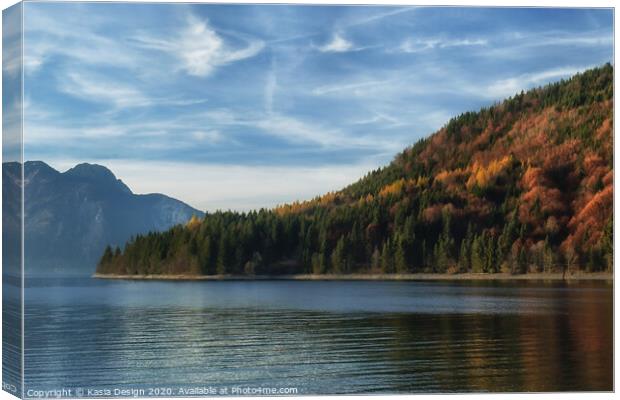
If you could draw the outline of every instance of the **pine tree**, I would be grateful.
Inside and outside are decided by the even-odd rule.
[[[210,237],[206,236],[202,241],[199,247],[198,252],[198,260],[202,273],[206,275],[211,274],[215,272],[212,263],[212,256],[211,251],[212,253],[211,242]]]
[[[421,250],[422,254],[421,261],[421,265],[424,267],[422,268],[426,268],[430,265],[432,265],[432,262],[429,262],[429,256],[427,246],[425,238],[422,242]]]
[[[376,246],[371,257],[371,269],[372,271],[376,271],[380,269],[381,267],[381,254],[378,248]]]
[[[319,251],[313,255],[313,272],[316,274],[323,274],[327,272],[328,268],[327,244],[325,231],[321,229],[321,233],[319,235]]]
[[[349,271],[348,264],[347,245],[345,236],[341,236],[337,243],[337,244],[333,251],[331,256],[332,268],[333,272],[337,274],[345,273]]]
[[[479,235],[474,238],[471,251],[471,265],[472,271],[476,273],[480,273],[485,272],[485,260],[486,260],[484,244],[484,237],[481,235]]]
[[[110,245],[107,245],[105,249],[102,257],[99,264],[101,266],[106,266],[112,262],[114,256],[113,255],[112,249]]]
[[[357,219],[352,226],[351,232],[348,238],[349,246],[349,252],[353,262],[363,263],[368,260],[366,260],[366,253],[364,243],[364,236],[359,223]]]
[[[396,241],[396,248],[394,254],[394,267],[397,273],[402,274],[409,272],[409,268],[407,264],[407,250],[405,246],[405,241],[401,235],[398,235]]]
[[[471,270],[471,244],[470,239],[466,237],[466,238],[461,241],[459,256],[459,260],[458,262],[460,271],[465,272]]]
[[[217,269],[217,274],[222,275],[228,273],[229,267],[231,261],[229,255],[229,250],[227,240],[224,234],[220,239],[218,248]]]
[[[497,259],[498,263],[505,261],[509,256],[511,247],[514,242],[517,238],[518,232],[518,226],[517,211],[515,210],[512,214],[511,219],[504,226],[502,233],[498,239],[497,248]]]
[[[389,238],[384,244],[382,249],[381,256],[381,266],[382,272],[387,274],[394,272],[393,266],[394,264],[394,260],[391,242]]]
[[[487,234],[484,243],[484,272],[493,273],[498,272],[499,268],[499,264],[496,257],[496,244],[493,235]]]
[[[434,250],[434,256],[437,272],[446,272],[450,266],[451,267],[454,262],[454,240],[451,234],[451,216],[445,207],[442,213],[443,229],[438,241],[435,245]]]
[[[521,247],[518,254],[518,265],[520,273],[526,273],[528,268],[527,252],[525,248],[526,247],[521,246]]]
[[[317,274],[322,274],[325,272],[321,264],[321,257],[319,253],[315,252],[312,256],[311,260],[312,264],[312,273]]]

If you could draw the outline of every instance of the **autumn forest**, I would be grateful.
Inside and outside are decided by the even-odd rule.
[[[252,275],[378,273],[384,274],[425,272],[448,273],[471,272],[524,274],[534,272],[611,271],[613,262],[613,67],[608,64],[560,82],[517,94],[501,103],[453,118],[443,128],[398,154],[390,164],[372,172],[344,189],[305,201],[245,213],[216,211],[165,231],[136,236],[121,248],[107,247],[96,271],[101,274],[138,275],[214,275],[219,274]]]

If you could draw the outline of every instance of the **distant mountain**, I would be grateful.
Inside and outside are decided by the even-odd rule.
[[[95,270],[96,264],[107,245],[122,247],[133,236],[151,231],[163,231],[175,225],[185,223],[194,215],[201,217],[203,213],[178,200],[159,194],[136,195],[108,169],[104,166],[83,163],[63,173],[40,161],[25,162],[24,176],[25,188],[25,266],[27,275],[91,275]],[[7,194],[19,192],[20,163],[3,163],[3,192]],[[3,222],[14,231],[19,222],[7,214]],[[19,204],[6,204],[5,209],[17,209]],[[11,198],[14,203],[18,197],[5,195],[4,200]]]
[[[452,119],[440,130],[398,154],[390,164],[375,171],[342,190],[307,201],[249,213],[209,213],[204,219],[161,233],[139,237],[128,245],[122,254],[104,254],[97,270],[103,274],[244,274],[383,272],[525,272],[581,269],[589,271],[612,270],[613,264],[613,66],[608,64],[562,81],[521,93],[477,112],[468,112]]]

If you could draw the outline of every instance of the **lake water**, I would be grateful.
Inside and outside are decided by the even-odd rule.
[[[532,282],[396,282],[262,281],[174,282],[112,281],[88,279],[56,280],[27,280],[26,296],[25,380],[26,390],[47,390],[64,388],[105,389],[163,388],[178,396],[178,390],[199,387],[255,387],[296,388],[298,394],[458,392],[481,391],[608,391],[613,389],[612,284],[603,282],[548,283]]]

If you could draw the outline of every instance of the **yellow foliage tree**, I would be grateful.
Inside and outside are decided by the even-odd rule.
[[[191,219],[188,221],[186,225],[188,229],[194,229],[199,227],[201,223],[200,219],[195,215],[192,215]]]
[[[484,188],[495,182],[496,178],[502,174],[511,164],[513,160],[511,156],[505,156],[503,158],[491,161],[487,166],[481,165],[477,161],[473,165],[471,174],[466,184],[466,187],[471,190],[473,187],[477,186],[481,188]]]
[[[390,184],[385,186],[380,190],[379,195],[379,196],[383,197],[387,197],[393,195],[399,195],[402,191],[405,185],[405,179],[402,178]]]

